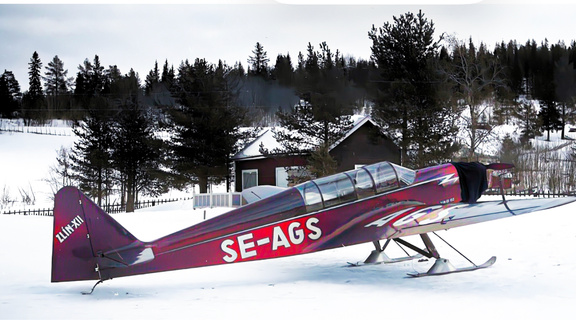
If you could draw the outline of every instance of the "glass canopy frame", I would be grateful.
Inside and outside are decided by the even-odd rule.
[[[413,183],[416,175],[416,171],[388,162],[382,162],[361,167],[355,170],[344,172],[310,181],[296,186],[305,202],[307,213],[357,200],[366,198],[407,186]]]

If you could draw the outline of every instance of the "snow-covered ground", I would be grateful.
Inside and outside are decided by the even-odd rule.
[[[412,279],[406,277],[407,272],[426,271],[432,262],[409,262],[361,267],[346,267],[347,262],[362,261],[372,249],[371,243],[293,257],[119,278],[105,282],[97,287],[93,295],[86,296],[79,293],[90,289],[94,282],[50,283],[52,217],[0,215],[0,247],[0,319],[60,320],[65,319],[99,320],[191,320],[197,322],[302,322],[355,321],[450,322],[507,322],[511,320],[570,321],[574,316],[572,307],[576,301],[576,262],[572,248],[576,243],[575,205],[451,230],[440,234],[474,261],[480,264],[494,254],[499,260],[489,269],[443,276]],[[202,220],[204,210],[193,211],[189,202],[181,201],[114,217],[142,240],[151,240]],[[442,243],[436,240],[439,251],[457,266],[468,266],[467,262]],[[207,209],[207,218],[226,210],[220,209]],[[404,255],[396,246],[390,246],[390,255]]]
[[[572,248],[576,245],[576,203],[550,210],[450,230],[438,233],[479,265],[493,255],[499,260],[489,269],[443,276],[411,279],[405,275],[410,272],[426,271],[432,263],[413,261],[401,263],[360,267],[347,267],[347,262],[363,261],[374,247],[370,243],[293,257],[119,278],[105,282],[97,287],[93,295],[85,296],[80,293],[91,288],[94,282],[50,283],[52,236],[52,217],[37,216],[0,215],[0,320],[24,319],[31,320],[189,320],[197,323],[214,322],[294,323],[327,322],[378,322],[397,321],[410,323],[447,322],[451,323],[529,321],[549,322],[558,321],[573,322],[576,298],[576,259]],[[26,187],[30,184],[40,196],[41,180],[49,165],[55,163],[56,151],[61,145],[71,145],[72,137],[39,135],[20,133],[2,133],[0,137],[0,188],[5,181],[16,186]],[[112,215],[141,240],[149,241],[202,221],[205,213],[208,218],[223,213],[226,209],[192,210],[191,201],[180,201],[126,214]],[[457,266],[469,266],[467,261],[432,236],[441,254]],[[389,250],[391,256],[403,256],[403,252],[392,243]],[[415,238],[407,239],[414,243],[421,243]]]
[[[0,120],[4,125],[3,129],[13,129],[21,132],[0,132],[0,197],[16,201],[8,206],[12,209],[19,209],[24,207],[21,203],[21,191],[34,195],[36,200],[35,204],[42,208],[48,207],[53,204],[53,195],[49,184],[44,180],[48,178],[50,166],[56,166],[57,151],[62,147],[69,149],[73,146],[75,138],[70,127],[63,124],[54,127],[34,128],[30,131],[50,131],[64,135],[60,136],[52,135],[44,135],[26,132],[29,128],[20,127],[5,120]],[[0,211],[2,208],[2,202],[0,202]]]

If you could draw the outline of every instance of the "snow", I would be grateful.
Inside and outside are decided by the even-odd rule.
[[[281,128],[275,127],[267,127],[263,129],[255,140],[244,148],[233,157],[238,158],[260,157],[263,155],[260,151],[261,144],[265,149],[267,149],[271,152],[275,149],[280,149],[281,146],[274,137],[274,131]]]
[[[37,206],[44,207],[53,206],[53,194],[48,183],[44,179],[48,178],[49,168],[57,164],[56,160],[58,150],[62,147],[71,149],[76,138],[71,132],[71,127],[47,127],[35,129],[21,128],[19,132],[0,132],[0,151],[2,155],[0,159],[0,196],[5,189],[7,196],[14,200],[21,200],[20,190],[34,194]],[[64,136],[46,135],[22,132],[22,130],[26,131],[51,132],[55,134],[65,134]],[[15,204],[7,207],[13,209],[21,209],[23,205]],[[9,129],[5,124],[3,129]],[[0,201],[0,210],[3,207]]]
[[[488,319],[492,321],[527,320],[570,320],[576,296],[576,263],[570,251],[576,242],[574,206],[564,206],[555,209],[451,230],[439,234],[477,263],[482,263],[494,254],[499,260],[489,269],[443,276],[409,279],[405,273],[428,270],[432,262],[420,263],[416,261],[393,264],[346,268],[347,262],[362,261],[372,249],[371,243],[292,257],[120,278],[105,282],[97,287],[93,295],[85,296],[79,293],[90,289],[94,282],[50,283],[52,217],[0,215],[0,226],[4,229],[0,242],[0,319],[54,320],[67,319],[92,320],[140,320],[247,321],[261,322],[326,321],[373,321],[379,319],[419,322],[437,319],[452,322]],[[194,210],[181,201],[114,217],[141,239],[153,239],[203,220],[204,210]],[[457,266],[468,266],[467,262],[436,238],[435,243],[440,252]],[[213,217],[227,209],[207,209],[207,217]],[[390,255],[402,256],[402,252],[395,246],[390,246]]]
[[[81,295],[96,283],[90,281],[50,283],[52,244],[52,218],[43,216],[0,215],[0,320],[188,320],[200,323],[218,322],[283,323],[400,321],[404,323],[446,322],[450,323],[527,321],[572,322],[576,293],[576,261],[571,248],[576,245],[576,206],[568,205],[549,210],[445,231],[438,234],[479,265],[494,255],[498,258],[495,265],[487,269],[443,276],[409,279],[405,274],[416,271],[425,272],[433,263],[415,261],[360,267],[347,267],[347,262],[363,261],[373,249],[372,244],[363,244],[298,256],[127,277],[107,281],[98,286],[92,295]],[[71,138],[64,136],[52,136],[21,133],[1,133],[0,138],[1,165],[0,170],[0,190],[6,178],[15,186],[28,186],[28,181],[38,192],[44,184],[40,181],[61,145],[71,145]],[[193,210],[191,201],[183,200],[113,217],[141,240],[150,241],[227,211],[223,208]],[[431,236],[442,256],[449,259],[457,267],[469,266],[468,262],[435,237]],[[388,251],[391,257],[405,256],[398,247],[391,243]],[[406,239],[421,246],[419,240],[415,237]]]

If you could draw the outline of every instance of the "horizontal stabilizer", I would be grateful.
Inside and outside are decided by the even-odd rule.
[[[148,247],[138,247],[136,248],[129,249],[122,251],[115,251],[101,254],[103,255],[99,257],[99,265],[101,270],[109,268],[113,268],[126,267],[147,262],[154,260],[154,254],[152,249]]]

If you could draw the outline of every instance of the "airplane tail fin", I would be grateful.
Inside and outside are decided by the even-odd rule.
[[[116,221],[75,187],[64,187],[56,194],[54,210],[52,269],[51,282],[86,280],[103,280],[112,278],[112,270],[151,260],[154,258],[152,250],[139,241]]]

